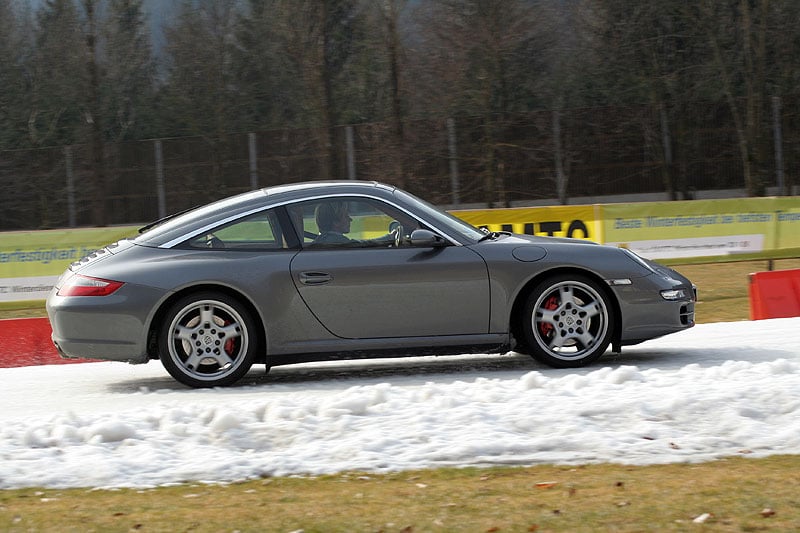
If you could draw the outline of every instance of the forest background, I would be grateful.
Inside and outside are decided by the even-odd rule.
[[[297,181],[354,177],[396,184],[441,205],[509,206],[548,199],[565,205],[572,198],[627,193],[662,193],[666,199],[692,199],[702,190],[735,191],[744,195],[789,194],[796,190],[800,148],[800,2],[787,0],[330,0],[0,0],[0,230],[136,223],[255,187]]]

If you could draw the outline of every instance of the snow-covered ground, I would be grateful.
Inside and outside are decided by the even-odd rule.
[[[383,471],[442,466],[612,462],[635,464],[700,461],[731,455],[800,454],[800,318],[709,324],[623,350],[620,356],[609,353],[595,366],[577,370],[552,370],[518,354],[402,359],[298,365],[274,368],[268,376],[258,367],[236,388],[191,391],[172,380],[156,361],[143,366],[103,363],[0,369],[0,487],[146,487],[184,481],[222,482],[263,476],[306,475],[350,470]]]

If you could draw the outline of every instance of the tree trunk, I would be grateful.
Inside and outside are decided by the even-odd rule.
[[[104,153],[105,149],[103,135],[98,66],[97,61],[97,37],[94,0],[84,0],[84,6],[87,16],[86,51],[87,68],[89,77],[87,100],[87,106],[85,115],[90,129],[90,139],[89,146],[93,192],[92,201],[93,223],[98,226],[104,226],[108,225],[106,203],[108,185],[105,170]]]

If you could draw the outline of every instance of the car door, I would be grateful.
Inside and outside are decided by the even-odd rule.
[[[291,274],[299,293],[310,310],[325,327],[336,336],[354,339],[481,334],[489,333],[489,289],[488,270],[482,258],[467,247],[452,245],[433,247],[391,246],[385,243],[380,245],[315,247],[306,245],[291,261]],[[393,212],[391,206],[375,205],[376,200],[351,199],[356,211],[352,215],[354,229],[348,237],[370,238],[376,227],[401,214]],[[406,218],[401,221],[406,225],[419,224]],[[312,210],[306,205],[306,214]]]

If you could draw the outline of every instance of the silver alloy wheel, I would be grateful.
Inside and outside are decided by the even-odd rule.
[[[245,320],[235,308],[222,301],[210,299],[191,301],[176,313],[169,327],[168,352],[171,360],[180,372],[187,377],[203,382],[216,382],[232,374],[243,364],[249,364],[247,356],[251,339]]]
[[[605,300],[592,286],[583,282],[572,280],[564,280],[553,284],[541,293],[535,301],[531,315],[531,324],[533,335],[539,347],[550,357],[563,361],[578,361],[586,357],[594,355],[600,349],[605,350],[609,327],[609,310]]]

